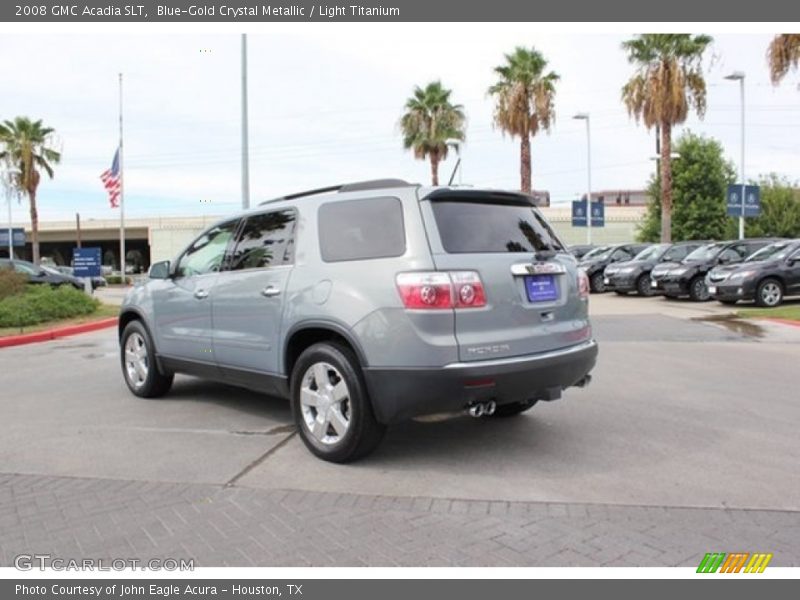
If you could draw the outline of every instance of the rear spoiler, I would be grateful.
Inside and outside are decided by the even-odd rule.
[[[434,201],[456,201],[531,206],[538,207],[540,203],[538,199],[531,195],[515,192],[510,192],[495,190],[484,190],[442,188],[444,189],[437,189],[420,199]]]

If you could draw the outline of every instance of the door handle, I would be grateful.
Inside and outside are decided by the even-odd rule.
[[[280,289],[271,285],[269,285],[261,290],[261,294],[266,297],[272,297],[276,296],[280,294]]]
[[[200,299],[204,299],[208,297],[209,293],[209,292],[205,290],[200,289],[196,291],[195,290],[194,296],[195,298]]]

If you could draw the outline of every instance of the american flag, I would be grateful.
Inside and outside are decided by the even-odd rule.
[[[103,172],[100,177],[107,192],[111,208],[118,208],[121,191],[121,183],[119,165],[119,147],[115,153],[111,168]]]

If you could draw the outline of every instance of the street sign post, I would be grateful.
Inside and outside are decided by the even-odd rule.
[[[88,295],[92,293],[92,285],[91,278],[96,277],[101,275],[101,260],[102,248],[73,248],[73,271],[75,276],[84,278],[84,288]]]
[[[572,227],[587,227],[587,219],[586,200],[572,201]],[[604,204],[599,202],[592,202],[591,227],[604,227]]]
[[[760,197],[760,187],[756,185],[729,184],[726,197],[727,215],[737,217],[755,217],[759,216],[761,212]],[[744,197],[741,196],[744,189]]]
[[[11,228],[12,236],[12,243],[13,247],[24,247],[26,243],[26,234],[24,228]],[[9,245],[9,228],[2,228],[0,231],[0,246],[5,247]]]

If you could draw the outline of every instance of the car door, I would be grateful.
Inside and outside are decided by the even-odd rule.
[[[798,247],[788,256],[786,263],[786,271],[787,295],[800,295],[800,247]]]
[[[233,239],[239,223],[238,218],[214,226],[198,237],[179,257],[169,278],[164,280],[151,280],[155,326],[156,345],[161,355],[180,360],[207,363],[213,363],[211,331],[212,326],[211,295],[229,246]]]
[[[229,260],[215,287],[211,305],[214,328],[213,345],[215,359],[227,377],[248,385],[253,385],[253,379],[265,374],[277,374],[278,369],[280,328],[285,291],[292,268],[296,213],[294,209],[282,209],[247,216],[241,228]]]

